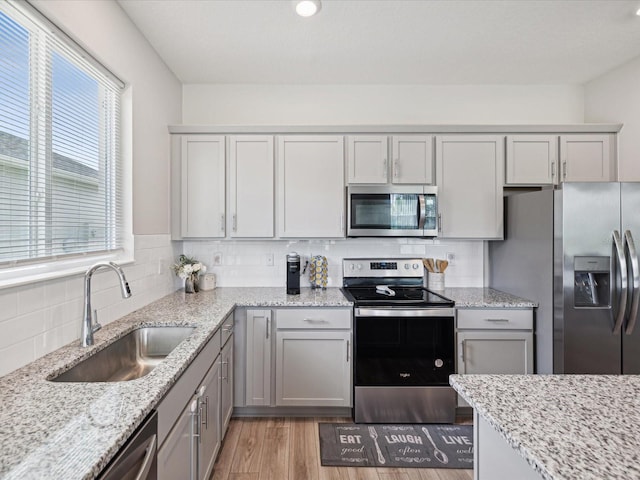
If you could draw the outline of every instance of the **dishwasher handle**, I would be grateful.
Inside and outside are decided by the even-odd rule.
[[[149,473],[153,465],[153,460],[156,453],[157,439],[157,434],[154,434],[148,447],[141,467],[138,474],[135,478],[135,480],[145,480],[149,478]]]

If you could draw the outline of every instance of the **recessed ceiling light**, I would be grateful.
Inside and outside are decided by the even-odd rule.
[[[640,10],[639,8],[636,12],[636,15],[639,16],[640,16]]]
[[[296,13],[300,16],[305,17],[310,17],[316,14],[320,10],[321,6],[320,0],[294,0],[294,5]]]

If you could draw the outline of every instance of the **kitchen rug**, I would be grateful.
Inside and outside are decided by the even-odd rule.
[[[473,469],[473,425],[437,424],[403,425],[319,423],[321,466],[342,466],[438,468]]]

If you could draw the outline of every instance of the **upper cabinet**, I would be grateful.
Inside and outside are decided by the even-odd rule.
[[[351,136],[347,137],[347,146],[348,184],[383,184],[388,182],[388,136],[360,135],[362,136]]]
[[[506,185],[552,185],[557,183],[558,161],[558,137],[554,135],[511,135],[506,138]]]
[[[264,136],[244,135],[229,137],[229,193],[230,237],[241,238],[270,238],[274,236],[274,152],[272,136]]]
[[[225,237],[225,137],[220,135],[187,135],[181,137],[179,161],[174,166],[172,173],[179,172],[179,193],[174,190],[175,197],[179,197],[179,232],[175,232],[178,224],[174,224],[174,237]],[[174,207],[173,214],[178,213]]]
[[[587,182],[612,181],[616,179],[612,151],[611,136],[606,134],[577,134],[575,135],[561,135],[560,140],[560,157],[562,169],[561,182]]]
[[[391,166],[392,172],[391,179],[392,183],[399,184],[434,184],[433,161],[433,137],[429,135],[404,135],[404,136],[392,136],[392,162]]]
[[[360,135],[347,137],[348,184],[383,184],[387,183],[400,184],[433,184],[433,137],[429,135],[396,135],[391,137],[391,161],[389,161],[389,137],[384,135]]]
[[[345,220],[344,157],[343,137],[331,135],[292,135],[278,137],[278,188],[279,234],[280,238],[305,237],[344,237]]]
[[[589,182],[612,181],[616,180],[614,159],[615,155],[613,150],[615,143],[612,135],[606,134],[539,135],[535,134],[507,136],[506,149],[506,186],[555,185],[565,182]]]
[[[439,236],[443,238],[492,239],[503,239],[503,190],[504,168],[504,137],[492,135],[452,135],[436,137],[436,176],[438,188],[439,218]]]

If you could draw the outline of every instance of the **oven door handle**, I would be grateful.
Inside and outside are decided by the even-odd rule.
[[[387,309],[375,308],[368,308],[358,307],[354,312],[356,317],[454,317],[454,308],[439,308],[417,309],[413,309],[391,308]]]

